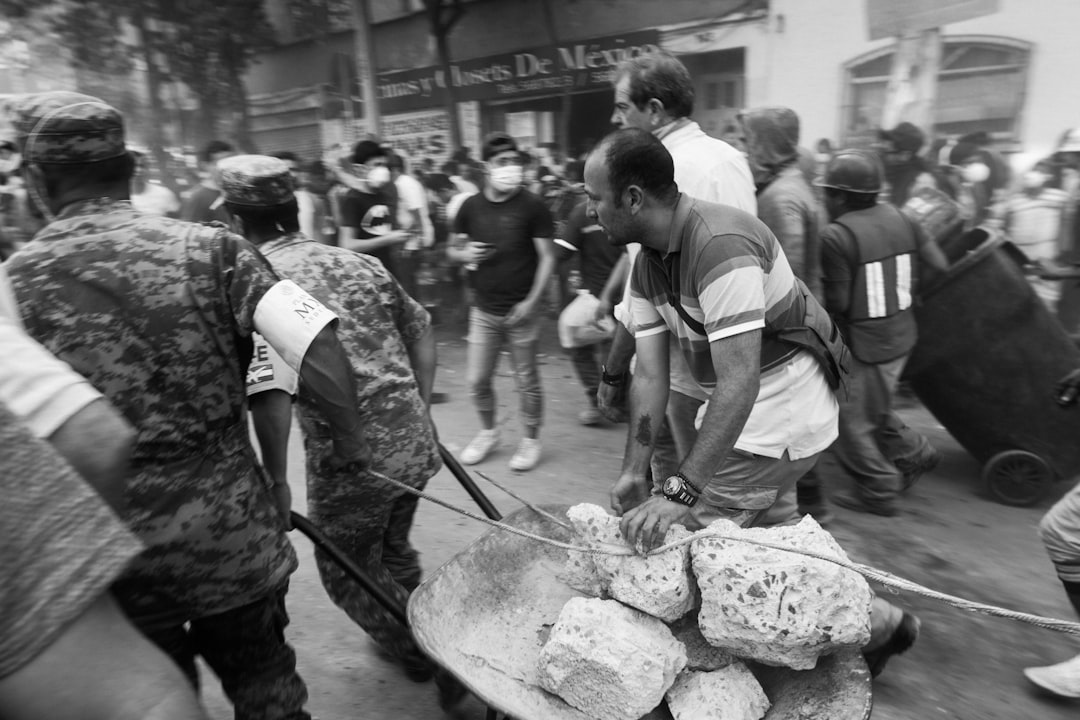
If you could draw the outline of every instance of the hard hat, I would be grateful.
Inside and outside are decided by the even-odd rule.
[[[881,192],[883,175],[880,161],[875,154],[866,151],[849,149],[838,152],[827,165],[824,177],[814,182],[818,186],[851,192],[872,194]]]
[[[1075,128],[1067,132],[1057,152],[1080,152],[1080,128]]]

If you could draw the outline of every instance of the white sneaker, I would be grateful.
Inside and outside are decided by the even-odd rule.
[[[1058,696],[1066,698],[1080,698],[1080,654],[1075,657],[1058,664],[1049,666],[1026,668],[1023,672],[1029,680],[1036,685]]]
[[[509,466],[512,470],[519,471],[527,471],[533,469],[537,464],[540,458],[541,450],[541,444],[539,439],[527,438],[523,438],[520,442],[516,451],[509,462]]]
[[[478,463],[485,459],[499,444],[499,433],[497,429],[485,429],[480,431],[476,437],[472,440],[460,454],[460,459],[463,464],[469,465],[473,465]]]

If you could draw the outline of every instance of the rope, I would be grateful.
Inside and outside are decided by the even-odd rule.
[[[750,544],[804,556],[831,563],[851,571],[888,588],[893,592],[905,591],[940,602],[963,611],[1014,620],[1045,629],[1080,636],[1080,623],[1025,613],[969,600],[937,591],[879,569],[817,552],[734,535],[717,530],[703,530],[650,551],[647,555],[654,555],[668,551],[697,540],[712,538]],[[518,536],[555,548],[592,555],[633,556],[638,554],[628,546],[600,543],[592,547],[579,546],[545,537],[478,515],[376,472],[368,471],[371,476],[469,518]],[[481,473],[484,479],[508,493],[517,497]],[[530,504],[530,508],[542,515],[550,517],[548,513],[541,511]]]

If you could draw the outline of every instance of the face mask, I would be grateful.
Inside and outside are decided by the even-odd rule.
[[[366,180],[368,184],[372,188],[378,188],[390,182],[391,176],[390,170],[384,166],[377,166],[369,170]]]
[[[985,163],[975,163],[967,165],[963,168],[963,175],[965,180],[970,183],[978,183],[985,182],[990,177],[990,169]]]
[[[490,182],[495,189],[503,192],[507,192],[517,188],[522,184],[524,175],[522,166],[516,165],[508,165],[493,168],[490,172]]]
[[[1022,179],[1022,184],[1025,189],[1036,189],[1042,187],[1045,183],[1047,179],[1045,174],[1036,170],[1032,170],[1023,174]]]

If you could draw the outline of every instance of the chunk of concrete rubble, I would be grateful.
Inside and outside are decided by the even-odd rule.
[[[691,544],[692,565],[701,594],[701,607],[698,615],[700,631],[709,642],[740,657],[799,670],[814,668],[819,657],[843,647],[862,647],[870,635],[869,612],[873,594],[863,576],[824,560],[734,540],[700,537]],[[848,557],[832,537],[808,515],[796,526],[743,529],[726,520],[718,520],[705,529],[719,531],[728,535],[811,551],[845,561]]]
[[[570,705],[596,720],[637,720],[657,706],[686,664],[686,651],[662,621],[615,601],[590,598],[571,598],[563,608],[538,658],[538,682],[541,687],[557,695]]]
[[[709,672],[685,671],[680,674],[665,696],[674,720],[761,720],[772,706],[760,684],[744,663],[737,662],[724,668]]]
[[[723,649],[712,645],[702,634],[699,627],[696,613],[691,613],[669,626],[675,638],[683,644],[687,653],[687,670],[708,671],[718,670],[739,661],[735,656]]]
[[[635,554],[625,555],[591,554],[569,550],[563,578],[571,587],[594,597],[610,597],[668,622],[677,620],[696,606],[697,598],[689,561],[689,542],[665,552],[647,556]],[[588,547],[607,549],[629,548],[619,529],[619,518],[609,515],[600,505],[580,504],[570,508],[566,513],[575,530],[577,541]],[[682,525],[671,526],[665,537],[665,545],[692,535]]]

